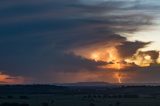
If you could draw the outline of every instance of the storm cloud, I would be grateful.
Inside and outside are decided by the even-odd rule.
[[[152,42],[143,42],[137,41],[133,42],[125,41],[127,42],[123,42],[121,45],[117,46],[118,51],[120,52],[121,56],[125,58],[133,56],[139,49],[143,48]],[[157,56],[156,60],[158,58]],[[152,52],[151,54],[153,54]]]
[[[0,10],[0,67],[1,72],[2,72],[12,76],[19,76],[31,79],[30,83],[43,81],[46,82],[54,82],[60,80],[62,76],[56,77],[58,73],[75,73],[88,72],[90,73],[102,70],[102,69],[98,67],[110,64],[106,62],[97,61],[86,58],[82,56],[77,56],[74,52],[74,50],[81,48],[85,49],[89,46],[97,45],[97,47],[109,44],[115,43],[122,44],[116,47],[122,56],[132,56],[138,50],[145,47],[149,43],[137,41],[134,42],[128,41],[126,37],[120,35],[119,33],[132,33],[135,31],[140,30],[149,26],[153,24],[152,21],[153,17],[151,13],[145,12],[146,8],[152,10],[154,4],[152,5],[146,4],[147,6],[131,1],[120,0],[120,1],[115,0],[111,1],[109,0],[101,2],[94,1],[86,1],[86,2],[78,0],[29,0],[25,1],[19,0],[14,0],[14,2],[9,0],[4,1],[0,1],[1,6]],[[154,53],[150,53],[156,57]],[[65,78],[65,74],[63,75]]]

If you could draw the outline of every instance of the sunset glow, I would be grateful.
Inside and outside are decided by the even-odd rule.
[[[0,72],[0,83],[7,84],[18,84],[23,83],[24,79],[25,78],[19,77],[13,77],[6,74],[4,74]]]

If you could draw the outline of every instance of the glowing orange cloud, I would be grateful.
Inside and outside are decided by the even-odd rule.
[[[118,82],[121,83],[123,78],[126,77],[119,73],[122,73],[123,69],[127,68],[133,65],[134,64],[140,67],[147,67],[156,62],[155,61],[154,59],[153,59],[151,54],[149,54],[146,52],[137,51],[133,56],[129,57],[121,57],[121,54],[116,47],[116,46],[120,44],[116,43],[118,44],[113,44],[106,47],[97,46],[88,48],[84,48],[77,50],[73,51],[75,54],[83,57],[89,59],[96,61],[102,61],[107,63],[109,63],[103,66],[101,66],[98,68],[107,69],[112,71],[116,71],[118,73],[115,73],[112,77],[117,79]],[[156,61],[159,65],[160,63],[160,54],[159,52],[159,57]]]
[[[114,70],[116,70],[121,71],[119,70],[126,68],[124,67],[128,67],[128,65],[123,63],[122,60],[123,62],[123,58],[121,58],[116,47],[112,46],[110,47],[109,47],[101,49],[101,48],[93,50],[88,50],[90,49],[84,50],[78,50],[74,53],[76,54],[86,58],[89,59],[96,61],[102,61],[108,63],[108,64],[104,66],[100,66],[100,68]],[[113,78],[117,78],[115,79],[120,83],[122,83],[121,80],[123,76],[120,76],[120,74],[114,74]]]
[[[159,56],[157,60],[157,63],[160,64],[160,53],[159,51]]]
[[[116,48],[112,47],[110,48],[109,48],[102,50],[95,51],[91,53],[89,58],[97,61],[114,62],[121,60],[118,54],[118,50],[117,52]]]
[[[5,74],[4,74],[0,72],[0,84],[16,84],[23,83],[24,79],[25,78],[19,77],[13,77],[9,75]]]
[[[155,63],[154,59],[152,59],[152,57],[148,54],[142,53],[144,54],[140,54],[139,51],[131,57],[127,59],[124,60],[128,63],[133,63],[137,65],[137,66],[144,67],[148,67],[149,66],[153,63]],[[155,64],[160,63],[160,55],[158,59],[157,58],[157,63]]]
[[[123,60],[120,56],[117,49],[114,47],[107,47],[106,49],[102,48],[104,49],[89,50],[80,51],[76,51],[75,54],[79,55],[88,59],[90,59],[96,61],[101,61],[109,63],[110,64],[105,65],[107,66],[100,67],[103,68],[114,69],[118,70],[122,69],[126,67],[126,65],[122,63]]]

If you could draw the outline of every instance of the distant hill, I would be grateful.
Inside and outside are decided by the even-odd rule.
[[[129,86],[124,84],[113,84],[105,82],[77,82],[79,83],[74,83],[50,85],[0,85],[0,95],[3,94],[8,95],[15,94],[19,94],[23,95],[23,94],[27,95],[31,94],[55,94],[53,95],[61,94],[65,95],[70,94],[90,94],[107,94],[105,95],[114,94],[114,95],[121,94],[146,94],[153,95],[157,94],[160,95],[160,86],[156,86],[138,85],[133,85],[133,84]]]
[[[109,86],[107,87],[112,86],[116,86],[116,84],[112,84],[107,82],[79,82],[75,83],[69,83],[59,84],[57,85],[64,86],[87,86],[85,87],[89,86],[88,87],[92,86],[95,87],[100,86],[98,87]]]
[[[82,87],[80,86],[87,87],[93,87],[91,86],[96,87],[113,87],[128,86],[160,86],[160,84],[158,83],[115,83],[101,82],[78,82],[76,83],[67,83],[55,84],[53,85],[62,86],[73,86]]]

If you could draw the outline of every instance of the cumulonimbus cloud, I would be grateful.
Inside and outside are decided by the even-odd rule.
[[[1,5],[0,10],[2,17],[0,17],[0,45],[0,50],[3,52],[0,52],[0,69],[3,70],[10,75],[37,78],[35,79],[38,83],[45,79],[45,82],[50,81],[57,81],[59,78],[53,79],[52,77],[57,75],[55,73],[62,72],[70,72],[74,73],[86,71],[93,72],[103,70],[97,67],[108,64],[107,62],[103,62],[92,60],[87,58],[82,55],[78,56],[75,54],[75,50],[84,49],[84,50],[96,47],[93,49],[107,47],[115,43],[122,44],[118,46],[114,45],[118,48],[122,56],[130,56],[134,54],[137,50],[144,47],[149,43],[139,41],[135,42],[126,41],[128,39],[116,33],[123,32],[133,32],[145,28],[150,25],[152,25],[152,21],[153,17],[149,12],[145,12],[146,7],[142,8],[141,6],[137,5],[130,5],[134,2],[130,1],[107,1],[102,2],[95,5],[90,5],[79,2],[79,0],[36,0],[32,0],[22,1],[18,0],[11,2],[8,0],[0,1]],[[51,73],[54,73],[53,76],[49,77]],[[139,7],[138,11],[135,10]]]

